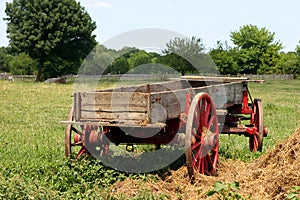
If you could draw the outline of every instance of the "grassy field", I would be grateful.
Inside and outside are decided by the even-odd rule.
[[[71,96],[74,89],[73,84],[60,85],[39,83],[21,82],[12,82],[0,81],[0,135],[1,139],[0,146],[0,199],[69,199],[82,198],[113,199],[107,187],[117,180],[122,180],[129,176],[141,179],[156,178],[156,175],[131,175],[119,172],[105,167],[93,159],[88,159],[77,161],[67,159],[64,155],[64,127],[59,122],[66,119],[72,102]],[[250,83],[250,89],[253,98],[261,98],[264,106],[265,125],[269,127],[269,136],[265,139],[262,153],[250,153],[248,147],[248,139],[242,136],[220,136],[220,156],[224,159],[228,158],[248,161],[258,157],[277,143],[293,133],[296,128],[300,126],[300,79],[292,81],[268,81],[263,84]],[[113,85],[108,81],[102,82],[102,87],[109,87]],[[144,192],[145,198],[152,199],[151,194]]]

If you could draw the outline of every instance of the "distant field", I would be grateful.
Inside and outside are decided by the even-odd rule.
[[[145,178],[145,176],[130,175],[106,168],[94,160],[90,159],[75,161],[66,159],[64,155],[64,127],[59,122],[66,119],[72,102],[73,84],[60,85],[39,83],[21,82],[9,82],[0,80],[0,135],[1,139],[0,146],[0,199],[30,198],[47,199],[63,199],[91,197],[108,199],[112,197],[106,187],[118,180],[122,180],[126,177]],[[268,149],[272,148],[274,144],[292,134],[296,128],[300,126],[300,80],[293,80],[289,81],[268,81],[264,84],[250,83],[249,88],[253,98],[261,98],[264,106],[265,125],[269,127],[269,136],[264,139],[263,153],[249,153],[248,139],[242,136],[220,136],[220,155],[223,159],[230,158],[234,159],[251,160],[263,154]],[[106,88],[114,85],[109,81],[104,81],[100,87]],[[146,177],[155,178],[154,174]]]

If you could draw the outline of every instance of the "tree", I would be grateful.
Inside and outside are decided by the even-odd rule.
[[[296,75],[300,73],[300,43],[298,46],[297,44],[296,51],[296,53],[298,62],[296,63],[298,63],[296,72],[295,76],[296,78]],[[299,44],[300,42],[299,40]]]
[[[275,67],[279,59],[279,52],[282,48],[282,43],[274,41],[275,33],[271,33],[265,28],[259,28],[254,25],[246,25],[241,27],[239,31],[231,32],[230,36],[232,41],[236,47],[239,55],[237,62],[240,69],[240,73],[255,73],[259,72],[261,73],[269,71],[269,68]]]
[[[133,53],[137,53],[139,50],[140,52],[140,50],[134,47],[130,47],[126,46],[124,47],[117,52],[120,56],[123,56],[127,59],[131,57],[129,56]]]
[[[191,38],[179,38],[177,37],[169,41],[166,45],[166,49],[164,50],[165,56],[161,58],[163,64],[165,64],[173,68],[178,71],[184,76],[187,72],[212,72],[211,69],[212,62],[209,61],[209,57],[205,54],[204,49],[205,51],[204,45],[201,38],[198,38],[194,36]],[[215,69],[213,66],[213,72]]]
[[[296,75],[299,71],[299,61],[296,52],[292,52],[284,53],[284,52],[280,54],[280,60],[276,66],[275,72],[279,74],[291,74]]]
[[[237,74],[238,72],[238,65],[236,59],[236,50],[228,46],[227,42],[223,43],[220,41],[217,42],[217,46],[215,49],[211,49],[209,53],[211,57],[217,66],[219,72],[224,75],[225,74]]]
[[[126,58],[123,56],[121,56],[119,57],[113,61],[113,63],[109,66],[108,71],[113,74],[124,74],[128,72],[130,67],[128,62]]]
[[[139,69],[138,67],[144,64],[150,64],[152,59],[152,57],[144,50],[139,50],[138,52],[132,53],[131,52],[129,59],[128,57],[128,61],[130,68],[131,71],[137,73],[143,73],[143,70]]]
[[[110,66],[113,62],[118,56],[117,52],[113,49],[109,49],[103,45],[99,44],[93,50],[89,55],[84,61],[80,69],[80,74],[91,75],[100,75],[108,73],[110,73],[111,70]]]
[[[78,68],[80,65],[82,59],[93,49],[96,43],[95,36],[91,34],[96,28],[95,22],[93,22],[88,14],[81,5],[74,0],[15,0],[11,3],[6,3],[6,7],[5,12],[8,17],[4,19],[8,22],[7,32],[10,40],[10,45],[13,51],[19,53],[26,53],[32,58],[38,61],[38,71],[36,81],[40,81],[42,76],[45,63],[51,64],[54,60],[62,62],[62,66]],[[65,66],[63,62],[73,63],[72,64]],[[52,70],[50,66],[48,70]]]

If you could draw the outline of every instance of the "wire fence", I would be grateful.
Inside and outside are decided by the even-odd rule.
[[[179,78],[182,76],[178,74],[127,74],[105,75],[75,75],[69,74],[71,75],[65,75],[57,78],[67,79],[71,79],[74,80],[78,78],[83,79],[87,78],[88,79],[95,79],[108,80],[112,79],[133,80],[167,80],[173,78]],[[202,76],[226,77],[240,77],[247,78],[251,80],[291,80],[296,79],[296,76],[292,74],[246,74],[230,75],[208,74],[199,74]],[[16,81],[35,81],[36,77],[35,75],[12,75],[8,73],[0,73],[0,79],[9,80],[11,80],[11,78]]]

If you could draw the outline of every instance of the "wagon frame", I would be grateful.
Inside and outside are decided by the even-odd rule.
[[[124,87],[94,91],[75,92],[73,98],[73,104],[67,120],[61,123],[66,124],[65,139],[65,148],[66,156],[71,156],[73,146],[81,146],[76,158],[84,154],[94,154],[93,149],[86,146],[99,148],[101,156],[109,154],[109,143],[122,144],[154,144],[159,148],[161,144],[178,143],[185,145],[186,164],[189,176],[193,179],[195,171],[205,174],[214,174],[217,170],[219,142],[219,134],[237,134],[249,137],[249,147],[251,151],[262,151],[263,137],[267,136],[268,131],[263,122],[263,108],[261,99],[252,99],[248,87],[249,80],[244,78],[205,77],[193,76],[184,76],[179,79],[175,79],[166,82]],[[182,129],[186,130],[184,136],[177,132]],[[248,120],[247,124],[240,122]],[[81,130],[77,129],[75,125],[79,126]],[[150,133],[155,132],[153,136]]]

